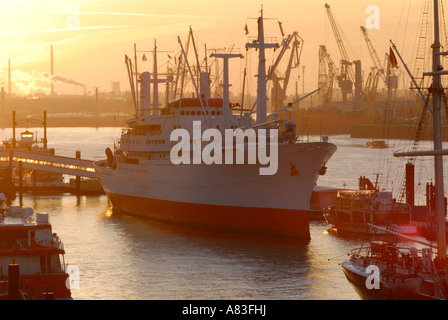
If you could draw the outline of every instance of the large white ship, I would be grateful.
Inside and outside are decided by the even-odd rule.
[[[119,143],[114,150],[106,149],[107,159],[95,162],[95,170],[114,210],[180,224],[263,234],[309,238],[309,211],[311,194],[319,175],[325,172],[326,164],[337,148],[324,137],[322,142],[297,142],[292,103],[271,114],[267,113],[265,50],[280,45],[264,43],[263,14],[258,18],[258,38],[245,47],[258,49],[258,75],[256,111],[256,121],[249,112],[241,112],[236,105],[229,102],[229,80],[228,59],[242,57],[238,54],[216,54],[212,56],[224,62],[223,98],[210,98],[207,86],[210,82],[206,71],[197,78],[193,75],[180,39],[184,62],[196,91],[196,98],[178,98],[158,109],[158,84],[163,82],[157,75],[156,47],[154,51],[154,71],[139,73],[140,93],[140,103],[136,105],[136,117],[127,122],[128,128],[123,130]],[[264,129],[269,131],[266,148],[273,152],[278,149],[278,158],[272,157],[273,174],[260,174],[260,168],[266,168],[267,164],[259,159],[253,164],[247,159],[255,144],[248,142],[232,144],[232,156],[237,159],[238,149],[245,151],[243,164],[224,164],[200,162],[173,164],[172,150],[179,142],[170,140],[173,130],[184,129],[193,137],[188,143],[187,153],[194,158],[198,143],[200,150],[208,145],[207,139],[195,136],[194,130],[204,133],[207,129],[216,129],[224,134],[226,129],[239,129],[244,132],[254,130],[258,144],[262,141],[260,134]],[[134,87],[134,80],[130,59],[126,57],[131,87],[135,97],[138,87]],[[224,158],[226,147],[223,142],[222,149]],[[205,80],[196,85],[196,78]],[[153,92],[151,104],[150,98],[151,84]]]

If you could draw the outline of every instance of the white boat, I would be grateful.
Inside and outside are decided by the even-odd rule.
[[[251,114],[232,109],[236,106],[229,102],[227,60],[242,55],[222,54],[214,57],[224,59],[224,89],[223,98],[210,98],[208,92],[208,75],[205,71],[199,76],[206,82],[201,82],[201,88],[206,88],[205,92],[196,92],[196,98],[180,98],[170,102],[161,109],[152,107],[148,97],[150,82],[154,84],[153,92],[157,92],[157,72],[155,67],[152,79],[146,71],[140,75],[142,99],[135,118],[128,121],[128,128],[123,130],[119,144],[114,151],[106,150],[108,158],[94,163],[97,175],[114,209],[131,214],[143,216],[163,221],[210,228],[305,238],[310,238],[309,225],[309,214],[311,193],[320,174],[324,174],[327,164],[337,147],[328,142],[328,137],[321,142],[300,143],[296,139],[294,118],[288,118],[288,114],[293,114],[293,103],[272,114],[267,115],[265,49],[279,46],[264,42],[263,17],[262,13],[259,19],[258,40],[247,44],[247,48],[257,48],[259,52],[257,111],[257,121],[252,120]],[[260,139],[261,130],[278,129],[278,143],[274,144],[278,150],[278,164],[275,174],[261,175],[259,170],[267,166],[260,161],[250,165],[247,160],[251,145],[247,142],[231,147],[232,158],[237,152],[238,147],[245,151],[245,162],[240,164],[207,164],[203,161],[197,164],[173,164],[170,155],[173,147],[177,142],[169,141],[173,129],[186,129],[190,135],[194,135],[193,121],[201,128],[200,134],[211,128],[220,130],[229,129],[253,130]],[[194,152],[196,140],[192,139],[189,144]],[[199,146],[206,147],[206,139],[199,140]],[[182,58],[188,62],[184,51]],[[223,145],[223,155],[226,149]]]

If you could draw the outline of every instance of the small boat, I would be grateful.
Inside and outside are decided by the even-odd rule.
[[[434,126],[434,149],[426,151],[414,151],[395,153],[395,157],[409,157],[434,156],[434,174],[435,178],[434,203],[435,222],[436,242],[432,243],[397,233],[395,235],[413,242],[405,247],[400,245],[397,240],[379,243],[371,242],[368,246],[352,250],[350,254],[350,259],[342,263],[342,269],[347,279],[361,299],[416,300],[426,299],[437,300],[448,300],[448,273],[446,235],[446,209],[444,191],[443,156],[448,154],[448,150],[442,149],[442,126],[441,111],[442,101],[446,98],[441,77],[444,73],[441,61],[441,50],[439,30],[439,1],[434,0],[434,43],[431,47],[433,55],[432,72],[423,74],[432,77],[431,100],[421,95],[424,102],[424,108],[431,108]],[[424,245],[420,250],[416,250],[416,244]],[[412,75],[410,75],[416,87],[420,90]],[[396,46],[392,43],[394,49],[398,53]],[[428,0],[425,4],[429,7]],[[400,60],[404,63],[400,55]]]
[[[68,192],[86,194],[104,194],[99,180],[92,177],[82,177],[77,175],[77,173],[66,173],[54,169],[53,167],[71,169],[85,169],[86,160],[82,160],[84,165],[73,165],[72,161],[69,157],[55,156],[55,148],[47,148],[46,119],[46,112],[44,112],[44,137],[38,141],[36,134],[27,129],[20,133],[20,139],[16,139],[15,117],[15,113],[13,110],[13,138],[4,140],[0,148],[2,155],[0,158],[0,167],[4,167],[5,174],[0,176],[0,192],[8,193],[7,198],[11,200],[15,195],[15,189],[20,192],[56,192],[63,193]],[[9,189],[1,185],[2,179],[9,183],[11,181],[14,187]],[[80,151],[76,151],[76,156],[75,163],[80,157]],[[68,176],[75,176],[77,177],[67,182]],[[58,159],[54,161],[64,161],[61,163],[51,163],[54,159]]]
[[[371,148],[387,148],[389,147],[384,140],[370,140],[366,142],[366,147]]]
[[[25,169],[21,172],[19,172],[19,168],[12,168],[12,180],[16,187],[20,187],[24,190],[43,191],[55,191],[60,190],[65,191],[68,185],[64,180],[63,174],[55,172],[30,169]],[[24,120],[15,121],[15,112],[13,112],[13,138],[8,140],[3,141],[3,144],[0,148],[8,150],[19,151],[43,154],[54,155],[56,150],[47,147],[46,122],[46,112],[44,112],[44,137],[39,141],[36,134],[26,129],[20,133],[20,139],[16,139],[16,124]],[[26,119],[27,122],[31,122],[33,119]]]
[[[7,206],[5,194],[0,194],[0,300],[40,300],[43,296],[55,299],[71,299],[69,276],[64,258],[65,250],[62,242],[57,234],[53,233],[48,214],[44,213],[35,213],[32,208],[23,208],[19,206]],[[18,281],[13,283],[12,277]],[[15,270],[13,275],[9,270]]]
[[[379,191],[366,177],[360,177],[360,186],[364,186],[357,190],[349,190],[347,189],[339,190],[336,199],[336,204],[330,206],[324,212],[324,217],[327,223],[331,224],[339,232],[346,232],[364,234],[377,234],[382,232],[377,229],[372,229],[369,225],[371,224],[379,226],[393,228],[394,231],[408,235],[413,235],[417,234],[417,227],[412,221],[412,207],[406,203],[400,203],[392,196],[392,192],[384,191]]]
[[[351,250],[349,260],[342,263],[342,269],[347,279],[361,298],[365,300],[438,300],[447,298],[446,285],[446,272],[440,273],[440,266],[434,258],[435,254],[432,248],[417,249],[415,246],[401,247],[394,242],[374,241],[367,246]]]

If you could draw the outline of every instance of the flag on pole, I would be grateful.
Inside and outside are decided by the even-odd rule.
[[[394,68],[398,67],[398,62],[391,46],[390,51],[390,60],[392,68]]]

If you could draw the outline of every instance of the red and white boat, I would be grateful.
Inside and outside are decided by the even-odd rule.
[[[120,211],[172,223],[270,235],[310,238],[309,223],[310,198],[319,175],[325,173],[327,163],[336,150],[336,146],[328,142],[326,138],[319,142],[298,142],[296,136],[293,103],[271,114],[267,114],[265,50],[276,45],[264,43],[263,18],[262,14],[258,21],[258,38],[245,46],[259,50],[256,121],[249,112],[243,112],[238,105],[229,102],[228,68],[224,67],[223,98],[209,98],[209,75],[206,70],[197,77],[202,80],[195,96],[202,99],[180,97],[159,108],[157,95],[153,95],[153,103],[149,99],[149,92],[158,93],[157,84],[162,82],[157,76],[157,67],[152,74],[145,72],[140,75],[141,97],[140,105],[135,104],[136,117],[127,121],[129,128],[123,130],[120,140],[114,151],[105,149],[108,158],[94,163],[96,173],[114,209]],[[233,129],[278,129],[278,169],[274,175],[260,175],[261,164],[173,164],[170,158],[170,152],[175,143],[169,140],[172,129],[183,128],[191,134],[193,130],[193,121],[201,121],[202,129],[213,128],[220,130]],[[225,59],[234,58],[241,55],[224,54],[214,56]],[[188,61],[184,52],[181,60]],[[129,73],[133,89],[133,75]],[[243,148],[249,149],[247,142]],[[151,82],[155,85],[150,90]]]
[[[65,250],[63,244],[55,232],[54,234],[47,213],[34,213],[33,208],[23,208],[19,206],[7,206],[5,194],[0,194],[0,299],[40,299],[44,296],[54,299],[71,299],[71,293],[69,279],[69,275],[66,271],[66,265],[64,259]],[[10,288],[14,287],[11,277],[17,280],[16,292],[13,297]],[[10,266],[14,266],[14,276],[9,274]]]

